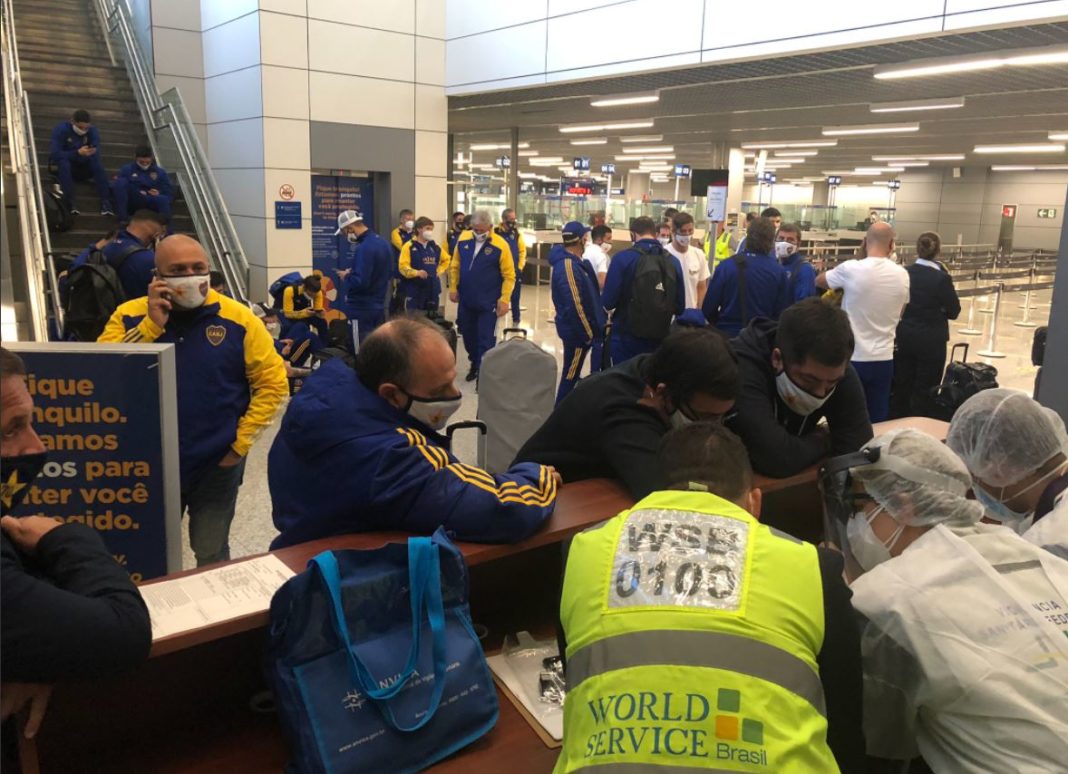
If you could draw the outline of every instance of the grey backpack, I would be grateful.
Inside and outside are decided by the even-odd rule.
[[[503,331],[504,340],[484,354],[479,372],[478,391],[479,396],[478,419],[486,423],[486,469],[491,473],[504,473],[522,446],[546,420],[554,408],[558,376],[555,357],[527,339],[525,329],[508,328]]]

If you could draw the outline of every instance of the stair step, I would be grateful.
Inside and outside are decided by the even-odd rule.
[[[28,74],[54,73],[68,78],[72,77],[119,78],[126,82],[126,71],[122,65],[113,65],[106,58],[97,62],[59,61],[35,52],[28,54],[19,51],[20,67],[23,78]]]

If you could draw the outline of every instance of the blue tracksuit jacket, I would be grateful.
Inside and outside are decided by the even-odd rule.
[[[495,311],[498,301],[509,301],[515,284],[515,262],[508,244],[502,237],[491,230],[482,247],[474,254],[477,244],[472,231],[465,232],[458,240],[449,265],[453,288],[458,291],[461,305],[477,312]]]
[[[357,240],[352,271],[345,280],[346,299],[353,311],[382,311],[385,306],[387,293],[394,270],[394,257],[389,243],[372,230],[368,229]]]
[[[782,311],[791,305],[786,271],[775,256],[746,252],[721,261],[711,278],[702,309],[706,319],[720,330],[731,336],[736,336],[749,320],[761,317],[777,320]],[[744,258],[746,266],[745,273],[748,321],[743,322],[738,271],[738,258]]]
[[[595,272],[589,262],[568,252],[562,244],[553,245],[549,258],[552,271],[551,282],[552,297],[555,310],[555,324],[558,335],[565,344],[584,347],[603,337],[606,317]]]
[[[649,345],[649,352],[660,342],[630,336],[627,325],[627,312],[634,275],[640,255],[637,248],[649,251],[667,252],[655,238],[648,237],[635,242],[633,247],[623,251],[612,259],[601,296],[605,309],[614,310],[612,321],[613,327],[612,336],[633,339],[637,342]],[[681,262],[668,252],[676,268],[677,275],[676,304],[676,315],[682,314],[685,308],[685,276]]]
[[[405,311],[425,311],[431,304],[436,310],[440,294],[440,284],[438,275],[442,262],[441,248],[432,240],[424,244],[416,239],[409,239],[402,247],[398,263],[398,271],[401,277],[400,291],[405,304]],[[417,276],[417,271],[425,271],[428,275],[426,279],[422,279]]]
[[[273,505],[273,521],[280,534],[271,545],[276,548],[333,535],[375,530],[397,530],[429,534],[442,525],[455,539],[482,542],[514,542],[536,531],[555,508],[556,484],[546,467],[532,463],[518,463],[500,476],[460,463],[445,449],[445,440],[429,428],[391,405],[361,384],[354,370],[335,358],[312,374],[291,402],[269,455],[268,479]]]
[[[53,159],[63,156],[72,161],[76,161],[81,158],[77,153],[78,149],[84,146],[99,148],[100,144],[99,131],[92,124],[85,135],[79,135],[74,131],[72,123],[68,120],[59,124],[53,129],[50,140],[50,154]]]
[[[114,264],[120,254],[128,247],[137,246],[139,249],[128,256],[116,272],[128,300],[141,297],[146,295],[148,286],[152,280],[152,273],[155,266],[153,250],[144,246],[138,238],[123,229],[117,235],[115,239],[105,245],[101,250],[110,263]],[[71,269],[84,264],[95,247],[95,243],[84,250],[72,261]]]
[[[117,178],[127,181],[131,190],[146,191],[153,188],[158,190],[160,195],[168,198],[173,197],[173,187],[167,172],[153,161],[148,170],[143,170],[133,161],[120,168]]]
[[[795,253],[786,262],[782,264],[787,276],[788,300],[792,304],[818,294],[815,282],[816,273],[812,265],[799,254]]]

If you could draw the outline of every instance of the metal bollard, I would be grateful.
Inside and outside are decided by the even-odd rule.
[[[996,349],[998,326],[998,314],[1000,310],[1002,292],[1004,287],[1003,283],[999,283],[994,294],[994,306],[992,311],[993,315],[991,322],[991,326],[986,349],[979,352],[979,356],[990,358],[1004,358],[1006,355]]]
[[[1013,323],[1015,327],[1028,328],[1033,328],[1037,326],[1037,323],[1030,321],[1031,305],[1031,298],[1032,292],[1029,284],[1028,289],[1025,293],[1025,301],[1023,306],[1024,310],[1024,315],[1022,319]]]
[[[959,330],[958,332],[963,335],[978,335],[982,334],[983,330],[974,327],[975,317],[975,298],[973,295],[969,300],[969,311],[965,328]]]

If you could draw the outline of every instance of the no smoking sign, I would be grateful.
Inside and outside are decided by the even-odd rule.
[[[282,184],[279,189],[279,196],[282,200],[289,201],[294,199],[295,195],[295,190],[293,186],[289,184]]]

